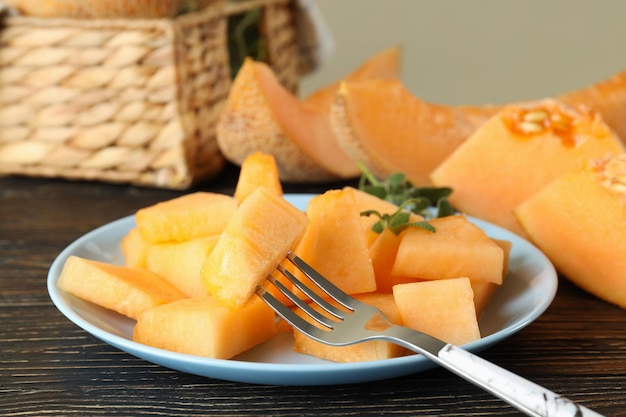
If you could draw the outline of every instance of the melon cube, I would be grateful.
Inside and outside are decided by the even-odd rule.
[[[277,196],[282,196],[282,186],[279,177],[276,161],[273,155],[257,151],[246,157],[242,164],[234,194],[235,198],[239,204],[258,187],[264,187]]]
[[[398,248],[403,237],[403,232],[397,235],[388,229],[384,229],[377,237],[369,247],[369,252],[372,264],[375,274],[377,292],[382,293],[391,293],[394,285],[402,283],[414,282],[420,280],[417,278],[398,275],[393,274],[392,271],[395,261]]]
[[[473,292],[474,292],[474,301],[477,317],[480,318],[487,307],[493,296],[500,285],[492,282],[483,282],[470,279]],[[504,258],[502,276],[504,281],[508,273],[509,258],[512,247],[512,243],[509,241],[498,239],[493,239],[494,242],[503,249],[504,254]]]
[[[461,345],[481,338],[473,298],[473,293],[468,277],[402,284],[394,286],[393,295],[402,319],[403,325],[434,337],[451,344]]]
[[[299,353],[305,354],[332,361],[339,362],[355,362],[387,359],[405,354],[405,349],[399,345],[384,341],[379,340],[375,340],[347,346],[330,346],[312,339],[296,330],[294,330],[294,350]],[[365,303],[372,305],[378,308],[389,321],[394,324],[401,324],[401,320],[399,311],[396,305],[392,294],[369,293],[357,295],[354,297]]]
[[[222,194],[206,192],[196,192],[169,200],[138,210],[136,214],[136,223],[144,238],[151,243],[157,243],[173,241],[182,241],[194,238],[219,234],[223,229],[232,216],[237,206],[236,202],[232,197]]]
[[[284,199],[273,194],[261,186],[251,193],[240,205],[220,236],[213,250],[206,260],[201,273],[204,284],[212,295],[231,307],[242,305],[251,297],[257,287],[277,266],[285,257],[287,253],[297,245],[305,231],[308,220],[305,214]]]
[[[376,282],[373,269],[364,235],[361,221],[353,190],[347,188],[342,190],[330,190],[311,199],[307,207],[307,214],[309,222],[306,232],[296,250],[296,254],[329,280],[344,291],[350,294],[372,292],[376,290]],[[296,275],[309,282],[304,276],[296,271]]]
[[[255,298],[235,309],[228,308],[213,297],[185,299],[145,310],[139,314],[132,339],[139,343],[175,352],[219,359],[229,359],[244,351],[269,339],[276,333],[273,311],[260,299]]]
[[[504,260],[504,251],[500,246],[487,236],[485,232],[462,215],[456,215],[429,220],[437,231],[433,232],[417,227],[412,227],[405,230],[397,251],[395,262],[391,272],[395,275],[413,277],[429,280],[445,279],[466,276],[472,280],[484,282],[502,283],[502,279]]]
[[[146,256],[146,268],[158,274],[171,283],[189,298],[201,297],[209,295],[208,291],[202,281],[201,271],[206,259],[216,245],[219,235],[197,238],[181,242],[170,242],[151,245]]]
[[[131,267],[144,268],[146,265],[146,258],[150,245],[150,244],[143,236],[137,227],[133,227],[121,240],[120,245],[124,259],[124,265]]]
[[[60,288],[78,297],[132,318],[137,318],[138,314],[145,309],[184,298],[184,295],[168,282],[158,275],[144,269],[127,267],[90,260],[71,255],[65,263],[57,283]]]

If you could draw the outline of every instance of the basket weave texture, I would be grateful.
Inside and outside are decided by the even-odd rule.
[[[113,182],[174,189],[185,189],[198,182],[212,178],[221,171],[225,163],[216,142],[215,126],[231,84],[227,35],[228,16],[257,8],[261,8],[261,30],[270,65],[284,84],[294,92],[298,84],[298,49],[291,0],[249,0],[234,3],[220,2],[201,11],[169,19],[49,19],[15,16],[5,17],[0,32],[0,174],[11,174]]]

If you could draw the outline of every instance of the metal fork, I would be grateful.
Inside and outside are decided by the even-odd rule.
[[[322,308],[314,309],[307,300],[299,297],[272,274],[268,276],[268,281],[287,297],[311,319],[320,324],[322,328],[309,322],[276,298],[261,284],[255,292],[285,320],[302,333],[320,342],[335,346],[344,346],[375,339],[388,341],[402,346],[423,355],[434,362],[507,402],[529,416],[544,417],[589,417],[602,415],[589,409],[519,376],[457,346],[446,343],[438,339],[418,331],[390,323],[377,308],[359,301],[342,291],[296,255],[289,253],[286,258],[309,278],[327,297],[320,296],[316,290],[306,285],[283,266],[279,265],[277,270],[307,296],[310,300]],[[328,301],[328,297],[339,304],[340,307]]]

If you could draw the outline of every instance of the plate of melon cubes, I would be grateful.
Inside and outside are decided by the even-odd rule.
[[[492,224],[458,213],[441,217],[425,217],[352,186],[318,194],[283,194],[273,156],[256,152],[243,162],[234,196],[198,191],[141,209],[135,214],[99,227],[71,243],[52,263],[48,277],[48,290],[54,304],[70,321],[102,341],[146,361],[190,374],[238,382],[275,385],[332,385],[382,380],[427,370],[435,366],[427,358],[381,340],[334,348],[314,341],[293,330],[254,294],[258,284],[274,291],[266,279],[283,260],[291,250],[345,291],[379,308],[392,322],[411,327],[478,353],[528,326],[549,307],[557,291],[557,275],[551,263],[536,247],[517,235]]]

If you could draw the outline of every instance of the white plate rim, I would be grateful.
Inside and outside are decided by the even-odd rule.
[[[134,216],[130,215],[103,225],[81,236],[65,248],[52,263],[47,278],[47,287],[50,298],[58,310],[76,325],[102,341],[130,354],[158,365],[195,375],[237,382],[271,385],[328,385],[367,382],[402,376],[430,369],[436,366],[422,355],[415,355],[371,362],[339,363],[320,361],[297,363],[281,363],[214,359],[176,353],[136,343],[129,339],[109,332],[83,317],[77,309],[75,298],[59,289],[56,283],[66,259],[84,249],[87,245],[100,240],[113,230],[129,231],[134,225]],[[557,292],[558,278],[555,269],[546,256],[527,240],[495,225],[468,216],[469,219],[488,232],[491,237],[512,240],[511,267],[522,271],[518,279],[523,279],[528,286],[526,293],[537,296],[534,304],[507,326],[462,347],[473,352],[479,352],[500,342],[521,330],[542,315],[552,302]],[[297,207],[303,209],[314,194],[286,194],[285,198]],[[503,286],[512,280],[510,276]]]

